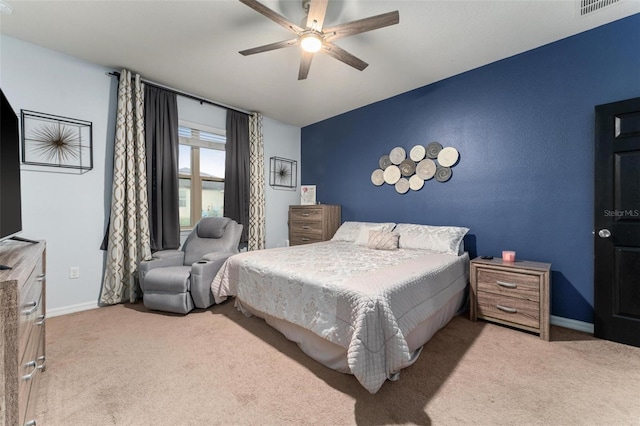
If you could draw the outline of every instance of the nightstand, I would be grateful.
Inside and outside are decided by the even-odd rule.
[[[297,205],[289,207],[289,238],[291,246],[326,241],[331,239],[341,224],[341,207],[338,205],[326,205]]]
[[[543,340],[549,341],[550,287],[550,273],[551,265],[547,263],[517,260],[513,262],[504,262],[498,258],[487,260],[479,257],[471,261],[470,272],[471,291],[470,304],[470,320],[475,321],[479,318],[520,329],[538,333]]]

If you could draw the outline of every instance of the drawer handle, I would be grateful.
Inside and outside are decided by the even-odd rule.
[[[31,380],[38,369],[37,363],[34,359],[34,361],[30,361],[25,364],[24,366],[25,368],[29,367],[33,367],[33,370],[29,374],[22,376],[22,380],[27,381]]]
[[[44,281],[45,275],[43,272],[41,275],[40,273],[37,277],[37,281]]]
[[[305,242],[307,242],[311,240],[308,238],[302,238],[301,240]]]
[[[498,309],[505,312],[510,313],[517,313],[517,309],[503,306],[501,305],[496,305],[497,309]]]
[[[24,426],[35,426],[37,425],[36,420],[37,419],[33,419],[29,421],[24,424]]]
[[[38,370],[43,370],[45,367],[46,361],[46,357],[44,356],[42,356],[37,359],[38,362],[41,362],[37,367]]]
[[[23,305],[26,308],[31,308],[29,309],[23,309],[21,313],[26,316],[27,316],[33,313],[37,310],[37,305],[38,305],[37,301],[33,301]]]
[[[301,216],[306,217],[310,216],[310,213],[301,213]]]
[[[36,325],[41,326],[45,324],[46,319],[45,315],[42,315],[38,317],[38,321],[35,323]]]
[[[302,226],[302,229],[305,230],[309,230],[310,228],[310,226]]]
[[[506,282],[500,281],[496,281],[496,284],[502,287],[513,289],[517,288],[517,284],[513,283]]]

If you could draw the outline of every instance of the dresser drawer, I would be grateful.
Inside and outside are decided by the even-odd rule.
[[[323,226],[322,222],[313,222],[306,221],[302,222],[292,222],[290,225],[290,231],[292,235],[298,234],[307,236],[315,234],[316,235],[322,235],[323,231]]]
[[[307,244],[324,241],[322,234],[290,234],[290,246],[298,245]]]
[[[42,327],[33,327],[29,336],[25,352],[22,356],[19,366],[19,414],[22,419],[26,415],[27,407],[30,399],[30,395],[33,387],[39,377],[40,371],[38,367],[42,364],[43,360],[39,360],[39,352],[43,339]]]
[[[482,269],[477,272],[477,290],[489,292],[512,297],[520,298],[533,301],[540,301],[540,279],[538,275],[532,275],[503,271]]]
[[[40,262],[20,289],[18,310],[19,320],[18,332],[19,338],[19,354],[23,354],[27,344],[27,340],[35,323],[42,312],[42,292],[44,276],[42,269]]]
[[[522,325],[536,329],[540,329],[540,306],[538,302],[481,291],[477,295],[477,302],[478,316],[490,319],[493,318],[516,324]]]
[[[308,208],[290,208],[290,218],[292,222],[297,221],[303,221],[308,222],[312,221],[323,222],[323,208],[314,208],[310,207]]]

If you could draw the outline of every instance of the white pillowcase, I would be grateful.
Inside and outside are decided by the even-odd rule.
[[[390,231],[395,227],[395,223],[383,223],[365,222],[345,221],[338,229],[331,240],[335,241],[356,242],[360,233],[361,228],[366,228],[367,231],[373,229],[381,231]],[[368,232],[365,240],[364,245],[366,245],[368,238]]]
[[[399,243],[400,248],[431,250],[430,251],[441,253],[459,255],[463,253],[463,238],[470,229],[464,227],[442,226],[437,226],[410,224],[398,224],[393,232],[400,234]]]

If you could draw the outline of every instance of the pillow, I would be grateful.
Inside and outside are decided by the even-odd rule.
[[[355,242],[359,235],[360,229],[362,227],[372,228],[371,227],[381,226],[381,231],[391,231],[394,227],[396,223],[384,223],[364,222],[346,221],[340,226],[334,235],[331,240],[336,241]]]
[[[397,233],[372,230],[370,230],[367,245],[367,247],[371,249],[382,250],[398,250],[399,235]]]
[[[413,224],[398,224],[393,231],[400,235],[399,244],[399,248],[418,249],[424,249],[439,253],[459,255],[464,235],[470,230],[464,227],[440,226],[421,225]]]
[[[357,238],[356,236],[355,244],[365,246],[368,244],[369,236],[371,231],[382,231],[382,225],[378,225],[374,226],[360,226],[359,232]]]

